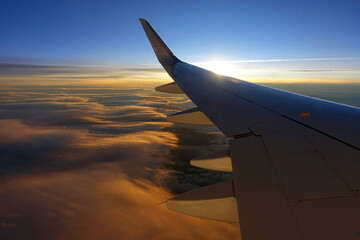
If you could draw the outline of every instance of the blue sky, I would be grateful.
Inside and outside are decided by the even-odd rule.
[[[146,18],[163,38],[170,47],[181,59],[192,62],[209,60],[216,58],[231,60],[252,59],[316,58],[360,57],[360,1],[352,1],[268,1],[264,0],[248,1],[122,1],[108,0],[104,1],[78,0],[51,1],[37,0],[30,1],[10,0],[3,0],[0,10],[0,62],[14,62],[42,64],[94,65],[145,64],[157,63],[138,21],[139,17]]]

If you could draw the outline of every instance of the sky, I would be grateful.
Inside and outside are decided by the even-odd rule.
[[[128,1],[124,0],[84,1],[36,1],[2,0],[0,11],[0,239],[91,239],[126,239],[130,240],[147,239],[239,239],[239,225],[200,219],[169,211],[163,202],[178,194],[211,184],[231,179],[231,174],[204,170],[190,166],[189,161],[193,158],[228,148],[228,139],[214,127],[194,126],[173,124],[166,121],[167,115],[193,107],[193,103],[185,96],[155,92],[154,87],[172,81],[159,64],[137,18],[146,18],[176,55],[181,59],[219,73],[303,94],[360,107],[360,14],[360,1],[180,1]]]
[[[111,65],[152,64],[157,63],[137,18],[146,18],[180,59],[190,62],[200,62],[212,60],[241,60],[331,58],[360,58],[360,45],[358,41],[360,34],[360,3],[355,0],[334,1],[330,0],[306,1],[268,1],[264,0],[250,1],[161,1],[118,1],[114,0],[100,1],[89,0],[85,1],[73,0],[56,1],[36,0],[31,1],[3,0],[0,12],[0,62],[35,63],[49,65]],[[347,68],[359,67],[359,59],[339,62]],[[318,62],[311,62],[317,67]]]

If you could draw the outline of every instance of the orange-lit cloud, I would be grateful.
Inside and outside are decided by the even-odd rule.
[[[164,204],[155,205],[171,197],[166,191],[145,180],[130,180],[115,167],[110,165],[105,165],[96,169],[88,169],[70,172],[35,176],[23,176],[0,183],[0,238],[5,239],[11,238],[42,239],[126,239],[132,240],[147,239],[238,239],[238,225],[221,223],[198,219],[169,211]]]
[[[174,97],[162,102],[162,97],[150,90],[115,91],[111,89],[100,90],[83,87],[76,90],[68,87],[62,90],[56,86],[55,90],[23,89],[14,88],[3,94],[0,99],[0,161],[2,165],[0,185],[0,239],[147,239],[238,239],[239,235],[238,225],[214,222],[191,217],[169,211],[164,204],[156,205],[172,196],[171,191],[195,188],[196,181],[206,184],[221,180],[222,175],[203,172],[200,180],[196,169],[186,176],[188,180],[179,182],[177,170],[167,167],[182,160],[174,156],[182,156],[182,151],[188,151],[192,154],[205,150],[204,141],[212,142],[217,146],[225,144],[209,133],[198,131],[198,137],[189,142],[191,129],[173,127],[165,119],[165,114],[179,108],[176,104],[189,104],[184,97]],[[195,145],[182,147],[183,142]]]
[[[38,126],[30,127],[24,124],[20,120],[14,119],[4,119],[0,121],[0,143],[12,143],[22,141],[30,141],[36,138],[39,138],[44,136],[51,137],[58,136],[62,136],[65,138],[71,139],[75,134],[65,129],[49,128]]]
[[[0,124],[9,128],[1,134],[5,137],[12,136],[17,129],[22,131],[9,142],[20,142],[25,139],[30,143],[40,136],[55,136],[64,132],[73,132],[77,142],[72,141],[72,152],[63,152],[65,157],[90,162],[86,167],[70,169],[60,172],[36,174],[20,174],[10,175],[7,181],[0,181],[0,237],[5,239],[10,238],[45,239],[173,239],[238,239],[238,225],[221,223],[198,219],[171,212],[162,204],[156,205],[172,196],[166,190],[155,183],[161,181],[166,172],[146,167],[150,163],[159,165],[168,154],[169,149],[177,146],[177,137],[173,134],[165,132],[141,132],[116,136],[99,136],[82,131],[57,128],[34,127],[26,125],[16,120],[1,120]],[[118,159],[110,162],[110,158]]]

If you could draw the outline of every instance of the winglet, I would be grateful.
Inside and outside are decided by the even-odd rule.
[[[173,69],[175,64],[180,61],[171,51],[162,40],[159,36],[154,30],[151,26],[146,20],[141,18],[142,19],[139,19],[146,34],[156,55],[158,59],[161,64],[171,77],[173,77]]]

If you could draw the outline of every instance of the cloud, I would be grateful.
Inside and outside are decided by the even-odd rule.
[[[109,162],[118,162],[129,176],[145,177],[147,173],[144,166],[149,163],[147,159],[155,157],[156,161],[161,162],[162,156],[161,152],[171,147],[176,147],[177,139],[175,135],[167,132],[145,131],[137,131],[133,133],[117,135],[94,134],[89,132],[88,130],[70,129],[62,127],[25,125],[22,121],[15,119],[7,119],[5,120],[0,120],[0,139],[0,151],[1,153],[0,160],[3,167],[3,171],[8,168],[11,170],[16,169],[18,173],[22,171],[31,172],[31,169],[38,172],[41,167],[43,172],[50,171],[75,169],[80,168],[98,163]],[[123,159],[133,159],[129,164]]]
[[[56,135],[58,136],[61,135],[65,138],[72,138],[72,135],[70,131],[62,129],[50,128],[43,127],[41,126],[31,127],[24,124],[18,119],[4,119],[0,121],[0,129],[2,129],[0,132],[0,144],[18,142],[31,140],[45,136],[52,138]]]
[[[166,114],[181,109],[177,104],[188,105],[188,100],[181,96],[171,97],[165,101],[163,95],[150,90],[142,90],[135,88],[124,90],[116,90],[110,88],[62,87],[51,88],[35,87],[25,88],[21,87],[11,88],[0,96],[0,166],[0,239],[24,238],[29,239],[200,239],[238,239],[238,224],[219,223],[191,217],[169,211],[164,204],[156,205],[173,196],[171,192],[180,192],[225,179],[221,173],[214,173],[189,167],[187,162],[191,157],[224,145],[220,137],[211,131],[179,127],[165,121]],[[194,134],[191,142],[188,134]],[[185,178],[179,179],[185,173]]]
[[[4,86],[1,90],[0,101],[0,239],[186,239],[239,239],[238,224],[219,223],[191,217],[169,211],[164,204],[158,204],[178,193],[228,179],[230,174],[209,171],[189,166],[189,160],[197,156],[228,148],[228,140],[213,127],[199,127],[172,125],[165,120],[166,115],[193,106],[192,102],[182,95],[170,95],[153,91],[153,87],[159,84],[148,80],[159,75],[159,69],[154,66],[144,70],[142,68],[35,66],[8,66],[1,65],[0,69],[3,73]],[[103,79],[120,77],[125,81],[119,82],[108,82]],[[19,77],[19,81],[7,81],[9,76]],[[135,82],[124,82],[136,78]],[[98,77],[102,81],[95,81]]]
[[[360,71],[359,64],[360,57],[340,57],[336,58],[310,58],[288,59],[273,59],[221,60],[193,63],[218,73],[243,79],[255,82],[320,82],[347,83],[356,82]],[[171,80],[159,64],[122,65],[118,66],[65,66],[27,65],[8,63],[0,63],[0,80],[2,84],[12,86],[20,84],[27,84],[30,80],[33,85],[49,85],[49,83],[59,85],[68,84],[106,86],[104,85],[123,87],[126,83],[128,87],[130,82],[137,82],[139,86],[153,87],[155,82],[164,83]],[[317,73],[323,73],[322,77]]]
[[[288,71],[291,72],[360,72],[360,69],[294,69],[290,70],[286,70]]]
[[[0,63],[0,77],[3,78],[15,77],[16,76],[22,77],[27,76],[42,78],[57,80],[74,79],[84,80],[97,79],[117,79],[133,77],[135,76],[140,77],[144,77],[144,74],[153,77],[158,77],[166,72],[159,66],[140,66],[130,66],[126,65],[122,66],[83,66],[39,65],[16,64],[10,63]]]
[[[135,103],[139,100],[129,100],[129,93],[123,93],[113,94],[105,98],[101,94],[93,95],[90,99],[88,96],[72,94],[46,94],[24,93],[11,92],[2,94],[2,100],[3,104],[0,107],[1,114],[0,119],[16,118],[48,125],[67,126],[82,128],[86,127],[95,131],[102,130],[115,133],[146,129],[150,129],[154,130],[170,125],[165,120],[166,115],[158,111],[152,106],[126,105],[121,104]],[[114,99],[116,99],[116,104],[121,106],[113,106]]]
[[[77,142],[71,141],[71,151],[62,151],[62,158],[72,160],[62,163],[71,166],[66,171],[47,173],[18,173],[9,177],[7,181],[0,182],[0,239],[20,238],[26,235],[28,239],[116,239],[120,238],[125,239],[202,239],[237,239],[238,235],[237,225],[225,224],[197,219],[172,212],[166,209],[165,205],[156,205],[172,196],[163,188],[153,183],[164,180],[169,172],[159,171],[157,167],[169,155],[169,149],[176,147],[178,139],[175,135],[167,132],[140,132],[116,136],[98,136],[85,132],[49,127],[28,126],[16,120],[1,120],[0,125],[5,126],[9,129],[2,133],[2,137],[15,136],[6,144],[26,141],[32,144],[42,136],[49,136],[56,139],[58,134],[65,132],[71,132],[76,136]],[[73,161],[87,163],[80,168]],[[22,147],[18,144],[18,151],[24,151]],[[17,128],[22,133],[14,134]]]
[[[343,58],[310,58],[290,59],[270,59],[246,60],[235,60],[223,61],[219,61],[217,62],[226,63],[254,63],[273,62],[293,62],[312,61],[325,61],[344,60],[360,60],[360,57],[347,57]],[[198,65],[209,63],[207,62],[197,62],[192,64],[200,64]]]
[[[4,120],[0,120],[0,160],[1,170],[0,175],[5,175],[12,174],[14,170],[17,172],[30,171],[34,170],[39,171],[48,170],[51,165],[55,163],[55,154],[69,148],[79,140],[79,135],[80,131],[73,131],[62,128],[38,126],[29,126],[17,119],[6,119]]]
[[[238,233],[237,224],[228,224],[202,220],[169,211],[163,204],[155,205],[171,196],[164,189],[154,186],[151,182],[144,180],[129,180],[126,175],[119,173],[117,168],[111,165],[105,165],[96,169],[89,169],[78,171],[37,176],[29,176],[19,177],[0,184],[0,198],[2,203],[0,207],[0,239],[12,239],[16,238],[39,239],[137,239],[238,239]]]

